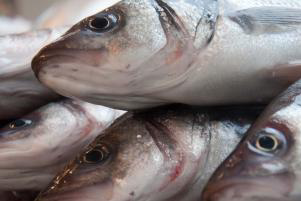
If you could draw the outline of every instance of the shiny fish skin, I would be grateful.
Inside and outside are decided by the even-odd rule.
[[[54,28],[62,26],[71,26],[83,19],[89,16],[99,12],[118,2],[120,0],[104,0],[106,1],[100,0],[84,0],[86,1],[78,0],[66,0],[57,2],[45,11],[38,18],[34,25],[35,27],[42,28]]]
[[[245,138],[234,151],[216,171],[205,189],[201,201],[259,201],[263,200],[270,201],[297,201],[301,200],[301,195],[300,191],[301,187],[301,126],[300,122],[301,114],[301,81],[298,81],[283,93],[271,103],[247,133]]]
[[[248,127],[257,115],[254,109],[233,109],[229,110],[217,109],[198,109],[179,106],[171,108],[163,108],[134,114],[128,113],[119,119],[90,145],[75,161],[71,162],[49,187],[47,191],[41,194],[37,201],[125,201],[129,200],[134,201],[191,201],[198,200],[200,193],[199,188],[203,186],[217,166],[223,161],[238,143]],[[102,154],[102,160],[94,153]]]
[[[40,81],[62,95],[73,97],[93,103],[124,109],[138,109],[173,103],[181,103],[193,105],[213,105],[245,103],[266,103],[286,88],[301,76],[300,66],[301,62],[301,55],[299,49],[301,45],[301,1],[297,0],[288,1],[284,0],[242,0],[124,0],[105,10],[78,23],[57,41],[43,48],[32,62],[33,70]],[[111,19],[109,26],[101,29],[102,22],[104,18]]]
[[[0,112],[0,120],[11,119],[18,118],[51,101],[57,100],[61,97],[39,83],[32,72],[30,63],[34,55],[38,52],[40,48],[57,38],[68,29],[63,27],[62,28],[37,30],[20,34],[15,34],[0,36]]]
[[[72,100],[66,100],[55,103],[51,103],[18,120],[12,122],[6,126],[0,129],[0,191],[21,190],[39,190],[45,188],[54,177],[56,173],[64,167],[69,160],[75,157],[76,153],[91,142],[105,128],[116,118],[123,112],[108,108]]]

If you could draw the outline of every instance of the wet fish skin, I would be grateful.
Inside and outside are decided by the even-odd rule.
[[[40,15],[34,24],[35,27],[42,28],[54,28],[64,26],[71,26],[83,19],[89,16],[99,12],[114,4],[120,0],[105,0],[107,1],[91,0],[84,1],[78,0],[67,0],[65,1],[61,1],[55,3]],[[78,12],[73,12],[76,10]]]
[[[257,115],[252,109],[234,110],[199,109],[179,106],[164,108],[138,113],[128,113],[120,118],[100,136],[85,150],[60,173],[46,191],[39,196],[38,201],[97,201],[101,200],[114,201],[138,200],[157,201],[167,200],[188,201],[198,200],[200,196],[199,188],[205,184],[214,170],[238,143],[252,121]]]
[[[108,108],[78,101],[68,100],[58,102],[49,104],[38,109],[30,114],[12,122],[4,127],[0,129],[0,191],[29,190],[40,190],[46,187],[51,180],[55,177],[56,173],[64,167],[69,160],[76,156],[76,153],[91,142],[105,128],[122,112]]]
[[[298,81],[284,92],[269,105],[264,112],[254,124],[247,133],[245,138],[233,152],[216,171],[205,188],[201,201],[257,201],[261,200],[276,201],[294,201],[301,200],[301,196],[300,192],[301,186],[301,163],[300,159],[301,129],[300,121],[301,113],[301,81]]]
[[[49,43],[57,38],[67,30],[66,26],[60,28],[52,29],[45,29],[19,34],[15,34],[0,36],[0,112],[0,120],[13,119],[18,118],[47,103],[53,101],[60,99],[60,96],[53,92],[45,86],[41,85],[35,77],[31,69],[31,61],[34,55],[38,52],[40,48]]]
[[[64,96],[75,97],[93,103],[123,109],[138,109],[173,103],[181,103],[193,105],[213,105],[247,103],[267,103],[301,76],[300,65],[301,56],[298,50],[301,45],[300,35],[301,27],[301,2],[297,0],[288,1],[280,0],[271,1],[229,0],[216,1],[212,0],[124,0],[105,10],[78,23],[57,41],[42,49],[33,60],[32,65],[36,75],[41,82]]]

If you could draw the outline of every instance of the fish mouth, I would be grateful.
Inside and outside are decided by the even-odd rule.
[[[58,68],[63,65],[67,63],[74,63],[78,62],[81,63],[81,62],[78,58],[78,54],[77,50],[66,50],[62,49],[54,50],[45,50],[44,52],[43,48],[33,59],[31,65],[32,69],[35,74],[35,75],[39,80],[39,75],[42,70],[47,71],[47,69],[52,68]]]
[[[208,186],[205,189],[202,194],[202,201],[259,201],[263,200],[268,201],[286,201],[291,200],[287,196],[289,185],[284,181],[278,178],[274,177],[268,178],[269,179],[263,178],[254,178],[242,177],[240,178],[234,178],[222,180],[215,182],[210,182]]]

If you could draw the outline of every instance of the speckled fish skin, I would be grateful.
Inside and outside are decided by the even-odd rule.
[[[14,121],[0,129],[0,191],[23,190],[40,190],[46,187],[55,176],[58,171],[63,169],[70,159],[74,158],[79,151],[93,141],[94,138],[101,133],[103,129],[110,125],[122,112],[101,106],[91,104],[78,101],[68,100],[49,104],[20,119]]]
[[[121,0],[86,0],[84,1],[80,0],[67,0],[63,1],[59,1],[43,12],[41,16],[39,16],[34,25],[35,27],[42,28],[54,28],[62,26],[70,26],[70,27],[81,20],[85,18],[101,11],[116,3]]]
[[[301,74],[300,68],[301,54],[298,50],[301,46],[301,2],[297,0],[254,0],[139,0],[124,0],[105,10],[78,23],[57,41],[42,49],[33,61],[33,70],[40,81],[59,93],[69,97],[75,97],[89,102],[127,110],[144,108],[171,103],[181,103],[193,105],[219,105],[241,103],[266,103],[294,82]],[[108,26],[104,29],[106,22]]]
[[[296,201],[301,200],[301,160],[301,126],[300,122],[301,114],[301,82],[300,80],[272,102],[248,132],[245,139],[239,145],[235,150],[216,171],[205,189],[201,201],[259,201],[263,200],[270,201]]]
[[[257,115],[254,109],[225,110],[221,109],[199,109],[176,106],[172,108],[162,108],[135,114],[128,113],[119,119],[100,136],[61,173],[57,177],[49,187],[37,200],[42,201],[123,201],[131,200],[136,201],[175,201],[191,201],[198,200],[201,193],[199,188],[203,186],[217,166],[222,162],[239,142],[246,130]]]
[[[68,29],[63,27],[62,28],[37,30],[20,34],[15,34],[0,36],[0,120],[11,119],[18,118],[51,101],[57,100],[61,97],[38,82],[33,73],[31,67],[31,61],[34,55],[45,45],[57,38]]]

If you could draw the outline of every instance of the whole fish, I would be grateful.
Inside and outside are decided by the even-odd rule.
[[[45,188],[51,180],[55,177],[56,173],[64,167],[70,159],[74,158],[79,151],[93,141],[95,137],[115,119],[123,112],[100,106],[87,103],[70,100],[65,100],[60,102],[48,104],[35,111],[30,114],[12,122],[0,129],[0,191],[21,190],[39,190]]]
[[[88,0],[84,1],[80,0],[66,0],[57,2],[45,11],[38,18],[35,24],[35,27],[44,28],[54,28],[62,26],[71,26],[83,19],[89,16],[99,12],[118,2],[119,0]]]
[[[301,1],[297,0],[186,0],[124,0],[93,16],[87,18],[75,25],[58,40],[42,49],[32,62],[33,70],[40,81],[62,95],[76,98],[97,104],[123,109],[138,109],[173,103],[181,103],[193,105],[220,105],[242,103],[266,103],[286,88],[301,76],[301,54],[298,50],[301,46]]]
[[[39,83],[31,69],[31,61],[33,57],[39,50],[43,46],[57,38],[61,34],[65,32],[67,28],[58,28],[56,29],[48,29],[38,30],[21,34],[4,35],[0,37],[0,120],[7,119],[12,119],[20,117],[45,104],[51,101],[57,100],[61,97]]]
[[[271,103],[248,132],[243,140],[235,150],[218,169],[214,174],[203,193],[201,201],[297,201],[301,200],[301,126],[300,122],[301,114],[301,81],[299,81],[286,91]]]
[[[257,115],[252,109],[229,110],[217,109],[199,109],[180,107],[158,109],[135,114],[128,113],[119,119],[99,137],[71,163],[57,177],[49,187],[47,191],[41,194],[37,200],[42,201],[128,201],[164,201],[191,201],[198,200],[201,194],[199,190],[207,181],[218,165],[225,159],[238,143],[253,120]]]

